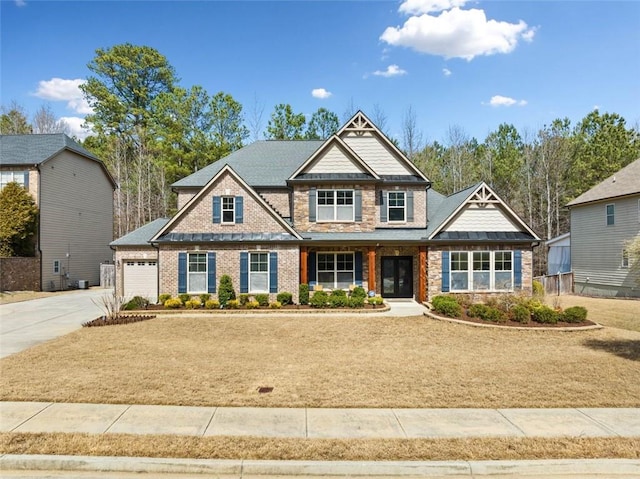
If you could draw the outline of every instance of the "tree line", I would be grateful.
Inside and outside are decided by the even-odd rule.
[[[123,44],[99,50],[88,65],[91,74],[81,88],[93,112],[85,118],[93,133],[84,142],[84,146],[103,160],[119,185],[114,202],[114,235],[118,237],[158,217],[171,215],[175,210],[175,197],[169,189],[172,183],[226,156],[249,142],[262,138],[278,140],[325,139],[337,131],[341,121],[336,113],[320,107],[308,120],[286,103],[276,104],[264,128],[264,106],[256,98],[248,111],[227,92],[208,93],[202,86],[181,87],[175,70],[164,56],[151,47]],[[390,138],[432,182],[435,190],[449,195],[479,181],[486,181],[544,239],[569,231],[569,219],[565,204],[640,156],[640,132],[638,125],[628,126],[625,119],[616,113],[602,113],[595,109],[574,125],[566,118],[558,118],[536,130],[518,130],[514,125],[503,123],[481,140],[471,137],[459,125],[451,125],[441,141],[425,141],[414,110],[410,105],[403,114],[400,138]],[[30,126],[24,113],[16,104],[2,110],[1,133],[39,133],[64,131],[64,123],[57,122],[46,106]],[[374,123],[387,135],[387,116],[377,104],[368,114]],[[341,116],[343,123],[358,110],[352,99]],[[544,268],[543,258],[536,269]]]

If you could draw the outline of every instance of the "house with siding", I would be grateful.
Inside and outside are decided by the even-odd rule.
[[[257,141],[171,185],[178,196],[178,212],[171,219],[159,219],[115,241],[116,291],[123,296],[144,295],[155,300],[158,294],[209,293],[215,296],[220,276],[230,275],[237,293],[269,293],[273,301],[277,292],[291,292],[297,302],[299,284],[306,283],[313,289],[348,289],[359,285],[386,298],[408,298],[423,301],[441,293],[476,293],[489,294],[532,290],[532,248],[540,239],[489,186],[481,182],[448,197],[434,191],[429,180],[362,112],[358,112],[334,135],[324,141]]]
[[[579,294],[619,297],[640,297],[640,264],[634,264],[627,252],[627,243],[640,236],[640,159],[638,159],[567,204],[570,209],[571,233],[571,264],[574,277],[574,291]]]
[[[98,285],[100,280],[100,262],[112,262],[113,253],[108,244],[113,240],[113,194],[116,184],[103,163],[95,156],[65,134],[36,134],[32,135],[0,135],[0,189],[10,182],[16,182],[24,186],[33,197],[39,209],[38,229],[36,250],[40,261],[40,286],[43,291],[61,290],[77,285],[80,280],[87,281],[89,285]]]

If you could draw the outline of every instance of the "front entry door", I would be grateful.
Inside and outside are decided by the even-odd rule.
[[[384,257],[383,255],[382,260],[382,277],[383,285],[382,296],[386,298],[413,298],[413,258],[410,256],[392,256]]]

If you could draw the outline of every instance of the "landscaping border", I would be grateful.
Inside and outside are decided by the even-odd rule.
[[[387,312],[391,309],[388,303],[375,308],[306,308],[304,309],[290,308],[270,309],[272,308],[258,309],[176,309],[130,310],[121,312],[124,314],[143,314],[163,316],[172,315],[195,315],[199,316],[208,314],[213,315],[233,315],[282,314],[329,314],[333,313],[350,314],[369,314]]]

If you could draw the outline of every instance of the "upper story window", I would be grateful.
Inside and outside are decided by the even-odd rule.
[[[328,221],[354,222],[354,190],[317,190],[317,222]]]
[[[0,190],[4,189],[6,185],[12,182],[15,182],[24,187],[28,187],[28,171],[0,171]]]
[[[223,196],[222,199],[222,223],[235,223],[235,198],[231,196]]]
[[[243,223],[243,196],[230,196],[213,196],[213,224],[226,224],[230,225]]]
[[[388,192],[388,218],[389,222],[402,222],[406,221],[406,203],[405,192],[394,192]]]
[[[606,226],[610,226],[615,224],[615,205],[613,204],[609,204],[607,205],[606,206]]]

